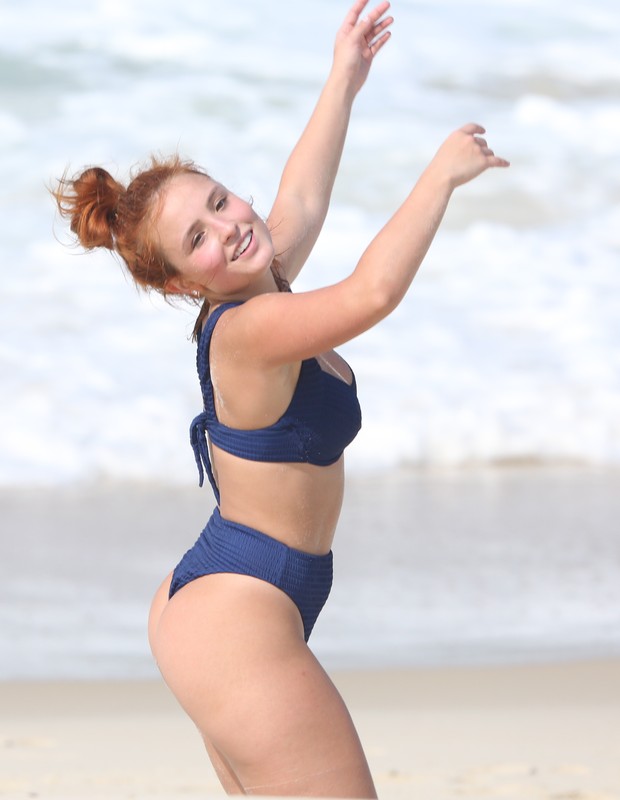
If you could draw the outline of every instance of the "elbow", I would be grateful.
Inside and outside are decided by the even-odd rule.
[[[400,298],[386,286],[378,286],[371,293],[371,312],[378,321],[388,316],[398,305]]]
[[[382,269],[373,271],[373,278],[371,286],[369,286],[369,294],[374,312],[380,320],[389,315],[399,304],[403,298],[406,289],[403,283],[392,279],[393,273],[388,270]]]
[[[359,300],[361,308],[359,313],[365,320],[365,328],[371,327],[378,323],[389,315],[396,307],[401,299],[397,295],[389,286],[382,283],[375,284],[373,281],[373,284],[365,286]]]
[[[407,291],[408,283],[407,270],[403,266],[399,257],[391,252],[386,252],[384,248],[378,249],[374,241],[361,258],[352,276],[358,286],[362,291],[367,308],[374,319],[378,321],[389,315],[399,305]]]
[[[357,269],[346,281],[348,299],[346,304],[362,324],[362,329],[368,329],[387,317],[398,305],[402,299],[403,293],[387,279],[381,270],[366,271]]]

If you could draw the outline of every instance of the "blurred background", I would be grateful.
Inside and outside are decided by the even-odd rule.
[[[614,519],[620,461],[620,50],[620,13],[615,2],[395,0],[393,38],[377,60],[356,107],[329,218],[297,291],[332,282],[347,274],[448,133],[469,120],[485,124],[491,146],[513,164],[460,189],[409,296],[389,319],[342,350],[355,369],[364,413],[364,431],[349,450],[348,465],[354,482],[343,521],[345,577],[316,645],[333,659],[432,661],[477,652],[489,659],[544,652],[541,645],[620,651],[620,554]],[[3,34],[0,43],[0,258],[0,482],[1,542],[0,633],[13,644],[0,659],[0,677],[152,674],[143,628],[148,595],[204,525],[211,499],[195,495],[195,463],[187,439],[188,423],[201,408],[190,335],[195,312],[137,292],[109,253],[82,255],[71,242],[46,190],[62,173],[98,163],[123,180],[153,152],[191,157],[267,216],[285,160],[305,124],[329,69],[333,39],[349,3],[320,0],[296,9],[284,0],[182,0],[102,0],[95,2],[24,0],[18,5],[0,3]],[[393,524],[378,534],[392,557],[408,566],[399,580],[388,562],[377,579],[353,569],[356,535],[370,515],[358,510],[382,486],[373,508],[395,508]],[[497,534],[507,506],[484,526],[472,497],[497,498],[508,485],[522,487],[505,501],[521,511],[548,500],[552,523],[521,516],[511,538]],[[429,497],[456,510],[438,531],[448,538],[434,550],[433,513],[423,511]],[[435,560],[419,560],[411,527]],[[520,565],[531,565],[524,583],[506,581]],[[138,556],[126,542],[139,543],[147,559],[138,567]],[[363,536],[371,560],[378,533]],[[457,592],[448,563],[468,586]],[[153,538],[153,515],[167,523]],[[113,569],[124,558],[126,583]],[[482,618],[488,637],[472,633]]]

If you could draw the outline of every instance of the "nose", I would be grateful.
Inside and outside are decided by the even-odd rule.
[[[217,220],[217,228],[220,241],[224,244],[228,244],[235,240],[238,235],[238,226],[234,221],[222,219]]]

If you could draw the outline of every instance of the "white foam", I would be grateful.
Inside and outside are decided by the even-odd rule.
[[[299,290],[335,281],[350,272],[371,238],[408,192],[420,171],[450,130],[472,119],[486,125],[491,146],[511,160],[512,169],[485,175],[455,194],[444,224],[406,300],[385,322],[342,348],[356,373],[364,417],[363,431],[347,452],[349,470],[361,472],[403,463],[434,467],[527,460],[620,465],[620,182],[618,93],[620,17],[616,0],[592,0],[586,4],[527,0],[398,0],[394,33],[358,99],[330,215]],[[149,153],[181,150],[267,214],[290,148],[303,128],[328,68],[334,33],[348,4],[314,0],[311,16],[294,13],[286,0],[234,0],[218,15],[200,0],[171,4],[165,0],[114,0],[93,4],[69,0],[25,0],[2,9],[3,108],[0,113],[1,226],[0,347],[0,485],[53,485],[108,478],[195,484],[197,476],[187,430],[201,403],[190,336],[193,313],[138,294],[108,254],[77,255],[54,239],[67,240],[66,229],[55,217],[45,185],[69,167],[101,163],[121,178]],[[529,542],[526,514],[517,535],[481,543],[470,514],[446,550],[420,536],[411,550],[412,529],[380,552],[387,561],[377,580],[376,549],[335,587],[313,644],[333,664],[452,660],[618,652],[617,567],[607,543],[595,543],[596,497],[584,522],[582,548],[565,541],[571,526],[559,523]],[[18,642],[6,667],[13,675],[49,676],[154,674],[144,637],[144,593],[133,600],[85,577],[76,553],[58,562],[50,585],[48,564],[14,572],[15,602],[0,610],[2,628]],[[156,570],[172,566],[161,551]],[[340,568],[359,552],[357,539]],[[489,528],[500,535],[511,519]]]
[[[399,4],[393,39],[378,62],[358,102],[331,213],[300,289],[334,281],[351,270],[372,236],[407,193],[420,170],[452,127],[474,118],[486,124],[492,145],[514,163],[511,171],[486,175],[457,193],[443,227],[405,303],[381,326],[343,348],[356,372],[364,409],[364,430],[351,449],[349,463],[353,469],[372,464],[464,464],[518,458],[616,463],[620,460],[620,323],[617,260],[620,224],[617,152],[620,121],[610,76],[617,74],[617,13],[607,0],[572,9],[555,1],[536,8],[536,24],[523,14],[532,2],[463,5],[444,1]],[[193,482],[195,470],[186,427],[200,405],[189,333],[192,315],[138,295],[106,254],[77,257],[54,240],[52,205],[44,186],[67,166],[102,163],[120,176],[150,152],[176,150],[193,157],[266,213],[290,147],[302,128],[329,64],[331,43],[322,39],[341,19],[335,4],[319,0],[312,23],[284,12],[283,6],[238,0],[235,13],[211,17],[199,2],[173,10],[166,2],[104,3],[92,9],[64,0],[52,10],[40,0],[28,0],[18,12],[6,10],[0,56],[10,60],[20,92],[10,98],[0,117],[5,146],[0,156],[7,192],[3,195],[1,253],[5,267],[0,302],[0,384],[2,395],[1,483],[55,482],[102,474]],[[99,35],[112,25],[119,35]]]

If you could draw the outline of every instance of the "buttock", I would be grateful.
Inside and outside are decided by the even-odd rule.
[[[331,590],[333,575],[333,552],[322,555],[311,554],[292,548],[260,531],[247,526],[224,519],[217,507],[197,541],[185,554],[173,572],[169,593],[170,598],[184,586],[196,578],[211,574],[228,573],[247,575],[268,582],[285,592],[293,601],[301,614],[304,630],[304,637],[307,642],[310,634]]]

